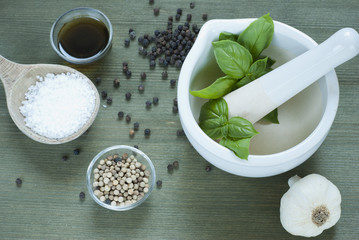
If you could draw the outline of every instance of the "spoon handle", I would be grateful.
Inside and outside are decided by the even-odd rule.
[[[10,92],[10,91],[12,87],[15,83],[18,78],[27,69],[25,65],[15,63],[7,59],[0,55],[0,78],[3,83],[6,92]]]

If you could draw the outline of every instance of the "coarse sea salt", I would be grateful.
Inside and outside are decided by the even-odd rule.
[[[27,127],[28,127],[38,134],[48,138],[57,139],[67,137],[75,133],[84,126],[91,116],[95,108],[96,94],[86,79],[77,74],[71,73],[63,73],[59,74],[47,73],[45,77],[37,76],[38,80],[35,85],[30,86],[25,96],[25,101],[22,102],[20,109]]]

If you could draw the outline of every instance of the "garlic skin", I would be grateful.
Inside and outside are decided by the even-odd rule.
[[[337,187],[331,182],[323,176],[316,174],[311,174],[301,179],[297,175],[289,179],[288,181],[290,188],[281,198],[280,213],[280,221],[285,230],[293,235],[308,237],[312,237],[317,236],[327,229],[335,225],[339,219],[341,214],[341,195]]]

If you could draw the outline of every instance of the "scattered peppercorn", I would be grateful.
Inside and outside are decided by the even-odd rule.
[[[140,77],[141,75],[141,80],[145,80],[146,78],[146,73],[145,72],[141,72],[141,73]]]
[[[17,178],[16,181],[15,181],[17,186],[21,186],[22,184],[22,179],[21,178]]]
[[[147,127],[144,131],[144,135],[147,137],[150,136],[151,132],[152,131],[148,128]]]
[[[157,182],[156,180],[156,184],[158,188],[161,188],[162,186],[162,180],[158,180]]]
[[[160,11],[160,9],[158,8],[154,8],[153,11],[154,11],[154,15],[157,16],[159,15]]]
[[[173,16],[169,16],[168,19],[169,22],[173,22]]]
[[[76,148],[75,150],[74,148],[73,154],[75,155],[79,155],[80,153],[80,149]]]
[[[149,0],[149,4],[153,4],[154,2],[154,0]]]
[[[136,32],[132,30],[129,34],[131,40],[134,40],[136,37]]]
[[[129,130],[129,135],[130,137],[134,137],[135,133],[136,132],[132,129]]]
[[[181,16],[180,14],[176,14],[175,17],[176,21],[179,21]]]
[[[208,14],[203,14],[202,17],[202,18],[205,22],[208,18]]]
[[[123,111],[119,111],[118,113],[118,117],[119,119],[123,119],[124,115],[124,112]]]
[[[148,109],[151,108],[152,102],[148,100],[147,100],[145,104],[146,104],[146,108]]]
[[[155,60],[151,60],[150,63],[150,68],[154,68],[156,65],[156,64]]]
[[[107,103],[107,104],[111,105],[112,103],[112,98],[110,96],[109,99],[108,97],[106,101]]]
[[[192,18],[192,15],[191,14],[187,14],[187,21],[190,22]]]
[[[142,84],[141,83],[138,87],[138,91],[141,93],[143,93],[145,89],[144,85]]]
[[[178,113],[178,107],[177,106],[173,106],[172,109],[173,113]]]
[[[111,205],[111,200],[107,198],[105,201],[106,204]]]
[[[127,70],[125,74],[127,79],[131,78],[132,74],[132,72],[128,70],[128,72]]]
[[[126,116],[126,121],[128,124],[131,120],[131,117],[128,113]]]
[[[182,9],[180,8],[177,9],[177,14],[182,15]]]
[[[185,133],[183,129],[179,129],[178,131],[177,129],[177,135],[178,137],[183,136],[185,136]]]
[[[118,79],[114,79],[113,84],[115,88],[118,88],[120,85],[120,80]]]
[[[134,129],[136,132],[139,128],[139,122],[135,122],[134,125]]]
[[[95,81],[96,85],[99,85],[101,82],[101,78],[100,77],[96,77]]]
[[[139,149],[139,146],[138,145],[134,145],[134,148]]]
[[[210,172],[212,169],[212,167],[208,165],[205,167],[205,171],[208,172]]]
[[[173,170],[173,164],[169,163],[171,164],[168,164],[167,168],[168,172],[172,172]]]
[[[130,92],[126,92],[125,97],[128,102],[131,98],[132,94]]]
[[[124,42],[125,47],[129,47],[130,45],[130,39],[125,39]]]
[[[178,161],[174,161],[173,163],[173,167],[176,169],[180,168],[179,167],[179,162]]]
[[[159,98],[157,97],[153,97],[153,104],[156,105],[158,104],[159,100]]]
[[[171,79],[170,81],[170,85],[172,88],[176,86],[176,80],[175,79]]]
[[[162,74],[162,79],[167,79],[168,75],[167,71],[163,71]]]
[[[177,98],[174,98],[173,100],[173,104],[174,106],[178,106],[178,102]]]
[[[105,99],[107,98],[107,92],[106,91],[102,91],[101,94],[102,98]]]
[[[84,192],[80,192],[79,196],[80,200],[84,200],[85,198],[85,193]]]
[[[69,160],[68,159],[68,157],[69,156],[66,155],[62,156],[62,160],[65,161]]]
[[[190,7],[192,10],[195,6],[195,3],[193,2],[190,3]]]

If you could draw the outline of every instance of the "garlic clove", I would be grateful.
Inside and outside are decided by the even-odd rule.
[[[288,232],[294,235],[309,237],[316,236],[322,233],[324,230],[334,226],[340,217],[341,211],[341,196],[337,187],[323,176],[316,174],[311,174],[301,179],[297,176],[292,177],[289,181],[290,188],[283,196],[281,200],[280,213],[280,217],[282,225]]]

